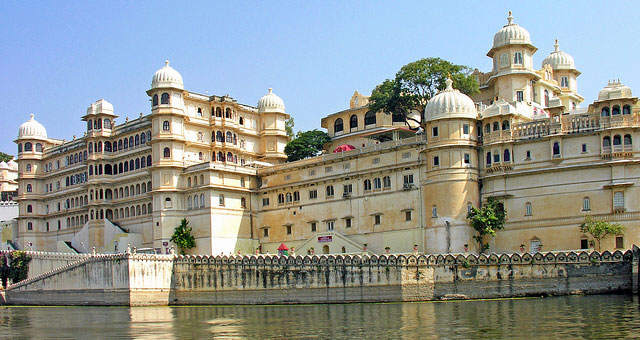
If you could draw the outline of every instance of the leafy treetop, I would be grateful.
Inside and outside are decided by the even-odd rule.
[[[489,197],[486,203],[480,209],[473,207],[466,217],[470,220],[471,225],[479,235],[473,237],[479,244],[481,251],[488,249],[488,244],[484,244],[484,237],[488,235],[494,237],[497,231],[503,229],[506,216],[506,212],[502,203],[494,197]]]
[[[185,254],[185,250],[193,248],[196,246],[194,236],[190,233],[192,232],[192,228],[188,226],[188,222],[186,218],[183,218],[179,226],[175,228],[174,233],[170,240],[177,245],[180,249],[182,254]]]
[[[299,132],[296,137],[286,145],[284,151],[287,156],[289,162],[317,156],[322,152],[324,144],[330,141],[331,139],[327,133],[314,129],[314,130],[303,132]]]
[[[581,232],[584,233],[589,234],[597,241],[598,251],[600,251],[601,245],[601,240],[609,235],[615,235],[624,233],[625,228],[619,224],[615,223],[609,223],[604,221],[600,221],[596,220],[591,217],[587,216],[584,221],[579,227]]]
[[[369,112],[377,112],[381,111],[387,114],[393,114],[402,115],[407,125],[412,121],[422,126],[427,102],[441,90],[446,89],[445,81],[449,75],[452,79],[454,87],[468,95],[477,93],[479,88],[475,78],[471,73],[472,69],[466,66],[454,64],[448,61],[438,58],[426,58],[404,65],[396,74],[395,79],[387,79],[373,90],[369,102]],[[420,112],[420,120],[410,117],[413,111]]]
[[[8,162],[13,159],[13,156],[3,152],[0,152],[0,162]]]

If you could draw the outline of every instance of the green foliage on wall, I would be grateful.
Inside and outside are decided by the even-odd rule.
[[[601,243],[602,239],[609,235],[616,235],[624,233],[625,228],[619,224],[615,223],[610,223],[596,220],[588,216],[587,215],[584,222],[579,226],[580,232],[591,235],[597,242],[598,251],[600,251]]]
[[[484,243],[485,236],[495,237],[496,231],[503,229],[506,216],[506,212],[502,203],[497,199],[493,197],[489,197],[486,203],[480,209],[473,207],[467,216],[473,229],[474,228],[478,235],[474,236],[474,240],[478,241],[480,251],[482,252],[488,249],[488,243]]]
[[[327,133],[314,129],[314,130],[303,132],[299,132],[296,137],[286,145],[284,151],[288,158],[289,162],[317,156],[321,153],[324,144],[332,140]]]
[[[2,286],[6,288],[9,278],[14,283],[27,279],[29,266],[31,259],[24,251],[13,251],[0,257],[0,277],[2,281]]]
[[[188,226],[188,222],[186,218],[183,218],[179,226],[175,228],[174,233],[170,240],[177,245],[180,249],[182,254],[184,255],[186,249],[190,249],[196,247],[194,236],[190,233],[192,232],[192,228]]]

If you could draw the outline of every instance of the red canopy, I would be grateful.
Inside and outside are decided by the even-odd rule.
[[[276,249],[279,250],[289,250],[289,248],[283,243]]]
[[[354,146],[346,144],[344,144],[339,146],[332,152],[335,153],[341,152],[348,151],[356,149]]]

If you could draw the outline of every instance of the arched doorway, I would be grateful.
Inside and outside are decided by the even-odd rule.
[[[323,254],[329,254],[330,252],[329,246],[328,245],[324,245],[323,248]]]

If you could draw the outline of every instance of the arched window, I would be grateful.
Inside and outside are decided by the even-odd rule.
[[[286,203],[288,203],[292,201],[292,194],[289,192],[287,192],[285,198],[286,196]]]
[[[26,143],[25,143],[24,147],[24,151],[27,152],[33,151],[32,150],[32,143],[28,142]]]
[[[584,197],[583,200],[583,211],[590,211],[590,198],[588,197]]]
[[[241,206],[241,208],[246,208],[246,199],[245,197],[241,197],[241,202],[240,200]]]
[[[365,179],[364,182],[364,191],[370,191],[372,189],[371,180],[369,179]]]
[[[226,142],[229,143],[233,143],[233,134],[230,132],[226,132]]]
[[[502,130],[509,130],[510,128],[510,124],[508,120],[506,120],[502,122]]]
[[[224,153],[220,151],[217,154],[217,161],[222,162],[224,162]]]
[[[222,132],[221,131],[217,131],[216,134],[216,141],[219,142],[224,142],[224,136]]]
[[[171,198],[168,197],[166,198],[165,199],[164,207],[167,208],[172,208],[172,203]]]
[[[32,166],[31,164],[27,164],[26,167],[26,172],[28,172],[28,173],[32,171]]]
[[[548,107],[549,105],[549,94],[548,90],[545,90],[544,93],[544,103],[545,107]]]
[[[169,121],[164,121],[163,124],[163,131],[170,131],[170,125]],[[126,146],[126,139],[125,141],[125,148]]]
[[[225,206],[225,199],[224,195],[220,194],[219,197],[219,206]]]
[[[494,122],[493,125],[493,129],[491,130],[495,131],[499,131],[500,129],[500,123],[498,122]]]
[[[293,201],[295,202],[300,201],[300,193],[298,191],[294,191],[293,194]]]
[[[350,129],[357,128],[358,126],[358,121],[357,114],[356,116],[355,114],[351,116],[349,121],[350,123]]]
[[[365,123],[364,121],[365,126],[367,125],[376,124],[376,113],[371,111],[365,114]]]
[[[26,192],[32,192],[32,186],[31,184],[27,184],[26,188]]]
[[[601,116],[604,117],[609,117],[610,115],[609,107],[606,106],[602,108],[601,112]]]
[[[522,65],[523,63],[522,53],[520,52],[515,52],[514,55],[514,59],[513,63],[517,65]]]
[[[98,119],[96,120],[97,124],[97,128],[99,129],[102,129],[102,120]]]
[[[553,148],[553,156],[560,156],[560,149],[559,144],[558,142],[554,142],[553,145],[552,150]]]
[[[18,152],[21,153],[23,149],[22,146],[22,144],[18,144]]]
[[[390,176],[384,176],[383,179],[383,186],[386,188],[390,188],[391,186],[391,181]]]
[[[140,169],[140,161],[137,157],[135,160],[135,169]]]
[[[373,183],[373,187],[374,191],[376,189],[381,189],[381,179],[379,178],[374,178]]]
[[[216,110],[216,117],[220,117],[221,119],[222,115],[222,111],[220,107],[217,107]]]
[[[229,152],[227,153],[227,157],[226,161],[228,162],[232,162],[233,160],[233,156],[231,152]]]
[[[284,202],[284,194],[278,194],[278,204],[283,204]]]
[[[104,122],[104,128],[107,129],[111,129],[111,121],[109,119],[105,119]]]
[[[239,125],[243,125],[244,123],[244,118],[243,117],[239,117]]]
[[[569,86],[569,81],[567,76],[562,76],[561,79],[561,87],[566,88],[570,87]]]
[[[623,108],[623,115],[629,115],[631,114],[631,110],[629,105],[624,105]]]
[[[164,147],[163,156],[165,158],[169,158],[171,153],[170,154],[170,150],[167,146],[165,149]]]
[[[205,206],[205,201],[204,194],[200,194],[200,208],[204,208]]]
[[[622,143],[622,139],[620,135],[615,135],[613,139],[613,144],[614,146],[621,145]]]
[[[329,197],[334,196],[334,187],[332,185],[328,185],[326,188],[326,196]]]
[[[35,151],[37,152],[41,152],[43,151],[43,147],[41,143],[36,143]]]
[[[88,130],[92,130],[93,128],[93,124],[91,119],[90,118],[87,122],[87,128]]]
[[[525,205],[525,216],[531,216],[532,214],[532,204],[529,202],[528,201]]]
[[[170,104],[170,97],[168,93],[162,93],[161,98],[161,104]]]
[[[133,171],[135,169],[135,165],[134,160],[130,160],[129,163],[129,167],[130,171]]]
[[[203,159],[203,153],[201,152],[199,152],[198,157],[198,158],[201,162]]]
[[[192,209],[192,198],[190,195],[187,200],[187,209]]]
[[[125,150],[129,148],[129,142],[127,138],[125,138],[124,141],[124,148]],[[131,145],[132,147],[134,146],[132,145]]]
[[[146,135],[144,132],[140,134],[140,144],[143,144],[143,146],[146,142]]]
[[[33,211],[32,205],[27,205],[27,213],[32,213]]]
[[[28,222],[27,225],[27,230],[33,230],[33,226],[32,222]],[[67,221],[68,222],[69,222],[68,218]]]
[[[140,142],[139,135],[135,135],[135,146],[141,145],[140,144]]]
[[[503,161],[506,162],[510,162],[510,151],[509,149],[505,149],[503,155]]]
[[[228,119],[232,118],[232,112],[230,108],[226,108],[225,113],[225,118]]]
[[[143,155],[140,159],[140,166],[141,168],[145,168],[146,166],[146,159]]]
[[[487,166],[491,165],[491,162],[492,156],[491,152],[487,152],[486,155],[486,164]]]
[[[147,166],[151,166],[152,164],[152,160],[151,155],[148,155],[147,158]]]
[[[491,125],[487,123],[485,126],[485,133],[487,133],[487,134],[491,132]]]
[[[617,105],[616,105],[612,107],[612,115],[620,115],[621,111],[620,113],[620,107]]]
[[[625,147],[627,145],[632,145],[632,136],[630,134],[626,134],[625,136],[624,134],[624,143]]]
[[[609,136],[605,136],[603,139],[603,143],[602,144],[604,148],[610,147],[611,145],[611,140]]]
[[[152,98],[153,98],[152,101],[152,106],[156,106],[158,105],[158,101],[159,99],[157,94],[154,94]]]

